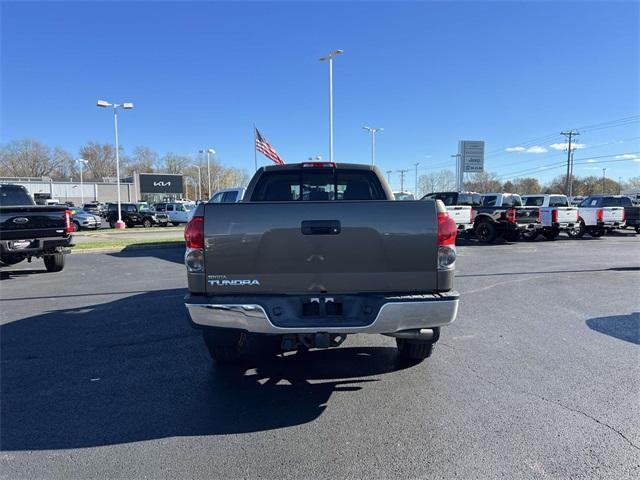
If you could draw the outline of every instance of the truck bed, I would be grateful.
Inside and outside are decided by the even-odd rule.
[[[405,202],[383,201],[296,202],[204,204],[205,260],[206,292],[211,295],[240,295],[354,294],[371,292],[393,294],[423,294],[437,291],[437,227],[435,202],[430,200]]]

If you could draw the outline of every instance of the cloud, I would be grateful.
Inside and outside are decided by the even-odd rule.
[[[630,160],[639,160],[640,158],[640,156],[636,154],[620,154],[622,155],[617,155],[616,154],[615,159]]]
[[[595,163],[596,161],[597,160],[590,159],[585,162],[590,163]]]
[[[568,149],[568,143],[557,143],[549,145],[549,147],[555,150],[559,150],[559,151]],[[572,142],[572,149],[582,149],[586,147],[586,144],[584,144]]]
[[[545,153],[548,151],[547,149],[541,146],[531,146],[533,147],[529,147],[526,151],[528,153],[532,153],[536,154]]]
[[[542,153],[544,153],[548,151],[547,149],[541,146],[536,145],[528,148],[521,146],[509,147],[505,149],[506,152],[531,153],[537,154]]]

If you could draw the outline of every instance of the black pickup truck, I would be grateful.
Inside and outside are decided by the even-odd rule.
[[[60,271],[64,268],[65,256],[71,244],[73,225],[71,219],[71,211],[65,206],[54,205],[50,206],[35,205],[34,201],[23,186],[15,185],[0,185],[0,264],[11,265],[26,260],[31,261],[32,257],[43,258],[47,271],[52,272]]]
[[[488,193],[481,196],[481,205],[473,207],[475,211],[474,224],[474,232],[479,241],[483,243],[493,242],[496,238],[501,237],[508,241],[517,241],[523,233],[538,231],[541,227],[538,207],[524,207],[521,197],[517,194],[503,193]]]

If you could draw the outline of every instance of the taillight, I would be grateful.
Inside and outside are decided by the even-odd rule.
[[[552,210],[552,221],[553,223],[557,223],[558,221],[558,210],[554,210],[556,209]]]
[[[603,213],[603,209],[597,209],[596,215],[597,221],[603,221],[604,216]]]
[[[473,223],[475,218],[476,213],[474,209],[472,207],[470,210],[470,223]]]
[[[437,234],[438,238],[438,246],[454,245],[457,233],[457,226],[454,219],[449,216],[447,212],[438,212],[437,221],[438,219],[438,230]]]
[[[204,218],[199,216],[197,217],[193,217],[187,224],[184,231],[184,236],[187,248],[194,249],[204,249]]]
[[[506,211],[506,218],[508,222],[512,223],[516,223],[516,209],[512,208],[511,208]]]
[[[74,231],[73,226],[72,219],[71,221],[72,214],[71,210],[66,210],[65,213],[65,232],[67,233],[71,233]]]
[[[622,217],[621,221],[625,221],[626,217],[626,209],[623,209],[622,212]]]
[[[539,209],[538,210],[537,222],[540,223],[542,222],[542,211],[543,210]]]

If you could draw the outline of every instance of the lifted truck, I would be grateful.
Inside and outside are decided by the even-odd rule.
[[[524,207],[520,195],[507,193],[489,193],[481,195],[481,205],[474,207],[476,213],[474,221],[474,232],[479,241],[483,243],[490,243],[502,236],[506,241],[517,241],[523,233],[536,231],[540,229],[540,224],[538,218],[539,212],[537,207]]]
[[[578,238],[582,237],[587,233],[593,237],[601,237],[606,231],[610,231],[616,228],[622,228],[625,224],[625,208],[622,204],[622,198],[627,199],[630,204],[630,199],[626,197],[611,195],[592,195],[583,200],[579,206],[579,221],[578,228],[571,236]]]
[[[69,252],[72,238],[73,225],[71,217],[72,213],[66,206],[48,205],[36,205],[24,186],[7,184],[0,186],[0,263],[7,265],[12,265],[27,259],[30,263],[33,258],[43,258],[46,269],[50,272],[57,272],[63,270],[65,262],[65,254]]]
[[[282,350],[298,350],[338,346],[350,333],[375,333],[395,337],[400,357],[417,362],[429,357],[443,327],[454,321],[458,306],[458,293],[453,290],[456,226],[440,201],[394,201],[393,193],[378,168],[364,165],[311,162],[259,168],[251,181],[241,203],[201,203],[185,230],[186,249],[185,256],[189,292],[185,301],[192,324],[202,330],[205,343],[213,359],[220,363],[238,361],[248,348],[247,336],[275,338]]]

